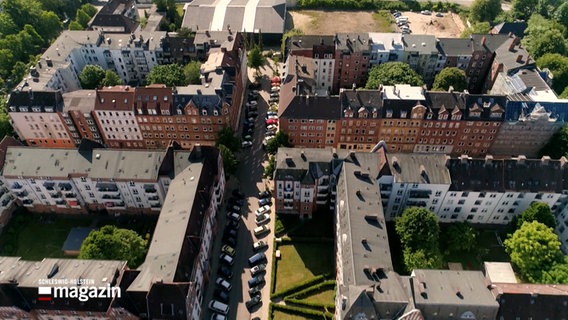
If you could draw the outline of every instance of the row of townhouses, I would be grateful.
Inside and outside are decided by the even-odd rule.
[[[392,221],[407,207],[415,206],[427,208],[436,214],[441,223],[461,222],[466,221],[473,224],[507,225],[514,216],[521,214],[535,200],[549,205],[555,214],[557,221],[557,231],[564,249],[568,250],[568,217],[567,198],[568,164],[566,159],[553,160],[546,156],[541,159],[528,159],[523,156],[504,159],[495,159],[489,155],[484,158],[472,158],[466,155],[456,158],[443,155],[396,153],[383,153],[386,143],[376,147],[381,155],[375,163],[368,164],[353,172],[359,179],[370,184],[363,189],[353,189],[363,198],[379,206],[387,221]],[[277,156],[274,180],[276,213],[294,214],[310,218],[317,210],[337,207],[341,203],[338,193],[338,176],[347,161],[359,163],[361,157],[378,157],[346,150],[327,149],[281,148]],[[365,191],[378,192],[372,196],[364,196]]]
[[[203,44],[198,53],[207,54],[207,59],[201,68],[201,84],[170,88],[160,85],[141,87],[122,86],[106,87],[94,90],[80,90],[77,75],[87,62],[86,56],[92,54],[88,46],[80,47],[78,38],[66,45],[73,48],[68,58],[60,58],[73,69],[70,73],[75,79],[76,85],[71,85],[72,81],[63,79],[61,83],[67,83],[66,88],[51,85],[41,79],[25,80],[8,98],[8,112],[13,126],[20,139],[30,146],[57,148],[68,148],[77,147],[83,139],[88,139],[112,148],[165,149],[173,139],[186,149],[190,149],[194,144],[213,145],[219,130],[224,127],[236,128],[240,112],[244,88],[247,82],[246,59],[243,35],[220,31],[197,33],[194,39],[201,39]],[[48,51],[52,49],[68,37],[93,37],[96,35],[85,36],[86,31],[75,32],[65,31]],[[87,61],[109,68],[100,57]],[[50,70],[57,73],[64,72],[64,67],[51,65]],[[32,68],[31,75],[48,75]],[[154,65],[167,62],[155,60]],[[162,40],[177,39],[164,36]],[[187,52],[180,48],[177,53]],[[124,78],[125,82],[131,83],[130,79]],[[38,68],[43,64],[40,60]]]
[[[5,319],[110,319],[203,319],[201,307],[205,290],[211,279],[212,240],[217,228],[217,214],[224,195],[225,181],[221,157],[216,148],[196,147],[190,152],[169,150],[169,155],[132,151],[114,151],[116,155],[105,154],[106,149],[93,151],[91,160],[101,165],[88,165],[82,157],[90,157],[91,153],[72,150],[44,150],[27,148],[40,153],[35,155],[28,154],[21,148],[9,148],[7,152],[15,157],[6,161],[8,167],[16,165],[11,160],[22,161],[15,170],[20,171],[25,165],[38,172],[35,180],[26,174],[18,178],[22,186],[32,194],[47,195],[48,202],[52,202],[50,194],[56,192],[65,194],[71,192],[76,194],[76,204],[89,207],[89,193],[80,190],[90,187],[95,197],[106,203],[105,195],[124,195],[125,190],[146,200],[156,194],[163,202],[157,224],[144,263],[136,269],[128,269],[126,261],[100,260],[44,259],[40,261],[24,261],[17,257],[0,257],[0,318]],[[38,299],[38,287],[77,287],[68,279],[84,279],[90,285],[98,287],[112,286],[120,288],[120,295],[83,302],[72,298],[53,299],[48,301]],[[93,181],[89,174],[97,172],[99,176],[106,170],[106,178]],[[159,161],[160,157],[170,157],[169,163]],[[37,163],[27,163],[31,159],[37,156]],[[164,171],[165,175],[157,177],[158,172]]]
[[[485,263],[485,275],[481,271],[433,270],[413,270],[410,276],[402,276],[394,271],[386,225],[404,206],[425,206],[435,211],[442,222],[467,221],[474,223],[502,223],[526,208],[531,201],[543,201],[555,207],[561,197],[563,176],[568,172],[564,161],[515,159],[496,161],[491,159],[475,160],[467,157],[455,159],[433,155],[386,154],[383,146],[373,153],[349,152],[344,150],[280,148],[278,155],[275,176],[276,212],[280,214],[299,214],[306,217],[312,216],[310,210],[327,209],[330,204],[335,215],[336,281],[335,315],[337,319],[398,319],[411,320],[434,319],[565,319],[568,312],[568,286],[518,283],[509,264]],[[558,232],[563,238],[563,246],[567,245],[568,235],[560,231],[567,221],[557,214]]]
[[[312,76],[313,84],[311,88],[312,94],[338,93],[340,88],[364,87],[366,82],[369,70],[374,66],[389,62],[404,62],[422,76],[427,85],[431,85],[436,74],[446,67],[457,67],[465,72],[468,84],[467,89],[473,93],[480,93],[491,88],[499,72],[512,73],[522,69],[530,69],[535,67],[535,62],[524,47],[520,43],[520,38],[513,33],[501,34],[475,34],[467,38],[438,38],[432,35],[389,33],[340,33],[333,35],[306,35],[287,38],[286,49],[287,60],[285,64],[283,77],[299,67],[309,71]]]

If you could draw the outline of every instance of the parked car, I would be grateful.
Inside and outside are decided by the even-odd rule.
[[[229,301],[229,295],[226,291],[218,289],[216,289],[213,294],[213,296],[215,299],[224,303],[228,303]]]
[[[429,10],[423,10],[422,9],[421,14],[426,15],[430,15],[433,13]]]
[[[237,241],[236,242],[236,237],[228,236],[227,236],[223,238],[223,243],[227,244],[233,247],[236,247]]]
[[[247,148],[252,146],[252,142],[250,141],[243,141],[241,145],[242,145],[242,148]]]
[[[243,140],[248,141],[252,141],[252,139],[253,139],[251,135],[245,135],[243,138]]]
[[[249,83],[248,88],[252,90],[253,89],[259,89],[261,87],[261,83],[259,82],[254,82],[250,84]]]
[[[278,120],[278,116],[276,115],[267,115],[266,120],[273,119]]]
[[[237,189],[233,189],[232,192],[232,196],[233,196],[239,199],[243,199],[245,198],[245,194],[241,192]]]
[[[250,257],[249,256],[248,262],[251,267],[254,266],[258,265],[259,263],[264,261],[266,260],[266,256],[265,253],[261,252],[259,252]]]
[[[275,133],[271,131],[270,132],[266,132],[265,134],[265,138],[271,138],[275,136]]]
[[[254,105],[247,106],[249,112],[250,111],[256,111],[258,110],[258,106],[256,104],[252,104]]]
[[[231,237],[236,238],[237,236],[237,230],[233,229],[225,229],[224,237],[228,238]]]
[[[219,258],[221,262],[231,266],[234,264],[234,259],[230,256],[226,254],[222,253]]]
[[[213,313],[210,319],[211,320],[227,320],[226,316],[218,313]],[[251,320],[255,320],[253,319],[255,318],[251,319]]]
[[[270,231],[270,229],[265,225],[263,225],[258,227],[253,230],[255,236],[259,236]]]
[[[270,98],[269,98],[268,102],[270,103],[274,102],[278,102],[279,100],[279,98],[277,97],[272,97]]]
[[[260,295],[256,295],[245,303],[247,310],[251,311],[255,306],[259,305],[262,301],[261,302],[261,297]]]
[[[260,205],[258,206],[263,206],[267,205],[271,206],[272,204],[271,200],[268,198],[262,198],[264,199],[259,199],[258,204]]]
[[[238,221],[229,220],[226,224],[226,229],[238,230],[239,226],[240,226]]]
[[[238,213],[233,212],[229,212],[227,215],[227,216],[230,220],[237,221],[237,222],[240,221],[241,217]]]
[[[267,115],[271,116],[269,115],[277,115],[277,112],[273,111],[268,111],[267,114]]]
[[[221,277],[219,277],[218,279],[217,277],[216,284],[218,285],[226,291],[230,291],[232,287],[232,285],[225,279]]]
[[[233,277],[233,273],[230,269],[225,266],[220,266],[217,271],[218,274],[228,279],[230,279]]]
[[[264,214],[264,215],[256,217],[256,223],[257,225],[261,225],[270,220],[270,215],[268,214]]]
[[[262,272],[266,270],[266,264],[260,264],[255,266],[250,269],[251,276],[255,276],[257,274]]]
[[[237,205],[233,205],[229,204],[226,208],[227,211],[240,212],[241,208],[241,206]]]
[[[228,245],[223,245],[221,249],[222,252],[227,254],[232,257],[234,257],[236,252],[234,248],[233,248]]]
[[[229,197],[228,203],[234,206],[237,206],[242,207],[244,204],[246,202],[242,199],[237,199],[233,197],[231,197],[230,199]]]
[[[271,99],[273,97],[279,97],[279,93],[275,92],[276,93],[271,93],[270,95]]]
[[[253,244],[253,249],[255,252],[260,250],[268,246],[268,245],[265,241],[261,240],[256,242]]]
[[[271,92],[276,93],[274,92],[279,92],[280,90],[280,86],[272,86],[271,88]]]
[[[397,11],[398,12],[394,12],[393,15],[395,18],[396,18],[402,15],[402,13]]]
[[[276,119],[267,119],[265,122],[267,126],[272,125],[276,125],[278,124],[278,120]]]
[[[255,286],[251,287],[248,291],[250,296],[252,297],[253,296],[260,295],[261,291],[261,287],[257,285],[258,286]]]
[[[229,307],[228,305],[216,300],[212,300],[209,304],[209,309],[215,312],[222,313],[220,314],[226,315],[229,311]]]
[[[444,17],[444,15],[440,12],[438,12],[434,15],[437,17]]]
[[[257,217],[270,212],[271,208],[269,205],[265,205],[259,208],[255,211],[255,214]]]
[[[258,197],[259,198],[267,198],[271,197],[271,192],[267,190],[259,192]]]
[[[259,275],[259,276],[254,277],[249,280],[248,279],[248,284],[249,288],[256,286],[265,282],[264,276],[263,275]]]

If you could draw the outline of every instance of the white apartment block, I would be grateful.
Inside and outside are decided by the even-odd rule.
[[[314,72],[315,92],[318,95],[325,96],[330,94],[333,83],[333,76],[335,68],[335,61],[334,57],[332,53],[314,53],[314,57],[313,61],[314,67]]]
[[[403,37],[401,33],[369,33],[369,37],[371,41],[370,48],[371,53],[369,62],[371,66],[377,65],[388,62],[402,61],[404,56],[404,45],[402,41]]]

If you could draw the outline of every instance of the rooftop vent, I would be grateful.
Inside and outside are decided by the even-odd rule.
[[[541,159],[542,166],[543,165],[548,165],[551,159],[550,156],[543,156]]]
[[[517,163],[520,164],[525,164],[526,160],[526,156],[522,155],[519,155],[516,160],[517,160]]]
[[[491,164],[493,160],[493,156],[491,155],[486,155],[485,158],[485,165],[489,165]]]

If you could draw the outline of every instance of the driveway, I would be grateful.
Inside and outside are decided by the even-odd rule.
[[[264,121],[268,107],[267,101],[269,94],[266,89],[270,90],[269,80],[265,79],[263,85],[261,96],[258,100],[258,116],[256,120],[252,147],[243,149],[239,156],[240,163],[236,175],[229,179],[224,199],[230,198],[232,188],[237,188],[246,195],[246,202],[242,208],[242,220],[239,227],[235,260],[232,270],[234,275],[231,280],[232,288],[230,294],[230,311],[226,318],[231,319],[251,319],[255,317],[262,319],[268,319],[268,308],[270,300],[270,283],[272,267],[274,218],[275,220],[274,206],[270,214],[270,221],[266,224],[270,229],[270,233],[264,235],[257,239],[252,232],[256,225],[254,213],[258,207],[258,191],[264,191],[266,187],[272,188],[272,183],[262,178],[263,172],[263,164],[267,159],[262,147],[265,129]],[[267,271],[264,275],[266,282],[261,289],[262,305],[253,308],[252,313],[247,310],[245,303],[250,297],[248,293],[248,281],[251,277],[247,259],[254,254],[252,244],[261,238],[269,244],[265,251],[267,261]],[[213,259],[210,284],[204,296],[202,307],[202,319],[210,319],[212,313],[208,310],[208,305],[212,298],[213,292],[217,287],[215,283],[218,261],[226,217],[225,206],[223,205],[216,239],[213,251]],[[244,119],[244,112],[240,122]],[[272,72],[269,68],[266,72]]]

